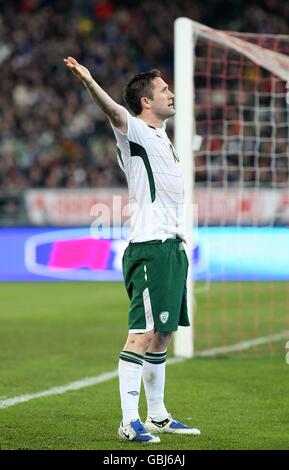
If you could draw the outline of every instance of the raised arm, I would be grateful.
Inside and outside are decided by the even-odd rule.
[[[81,80],[86,87],[89,93],[96,104],[107,116],[113,125],[122,132],[127,133],[127,114],[125,108],[114,101],[96,82],[92,77],[88,69],[77,62],[75,58],[68,56],[64,61],[68,69],[72,71],[76,76],[77,78]]]

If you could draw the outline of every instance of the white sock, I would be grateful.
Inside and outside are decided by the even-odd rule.
[[[120,356],[119,365],[118,369],[119,373],[119,386],[123,419],[123,426],[127,425],[134,420],[140,419],[138,409],[141,386],[141,382],[143,363],[143,356],[129,351],[121,351]]]
[[[164,402],[165,374],[166,351],[158,353],[146,353],[144,359],[142,378],[143,378],[148,410],[148,417],[149,417],[157,421],[161,421],[167,418],[169,414],[166,409]]]

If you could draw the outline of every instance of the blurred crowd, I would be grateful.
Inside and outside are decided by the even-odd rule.
[[[286,83],[270,71],[260,67],[244,56],[240,59],[239,55],[232,50],[228,51],[221,45],[199,38],[197,45],[197,55],[195,63],[195,117],[197,134],[202,137],[200,148],[195,151],[195,181],[200,185],[225,187],[229,186],[283,188],[289,186],[289,118],[288,99]],[[246,41],[289,56],[289,36],[257,36],[253,34],[245,34]],[[233,32],[233,36],[243,39],[245,35]]]
[[[116,148],[112,132],[105,118],[93,103],[84,87],[64,66],[63,58],[70,55],[89,68],[93,76],[115,100],[121,101],[121,91],[131,75],[152,68],[160,68],[165,79],[173,88],[173,22],[176,17],[185,16],[214,27],[230,30],[263,33],[289,34],[289,3],[276,0],[260,0],[255,2],[242,0],[177,0],[171,2],[160,0],[146,0],[142,2],[134,0],[9,0],[0,0],[0,65],[1,69],[0,118],[0,190],[23,190],[27,188],[53,188],[112,187],[125,185],[125,179],[116,162]],[[199,169],[197,180],[206,183],[208,176]],[[172,123],[168,131],[173,137]],[[200,167],[205,165],[200,159]]]

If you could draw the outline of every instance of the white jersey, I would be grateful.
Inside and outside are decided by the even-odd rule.
[[[113,127],[114,132],[117,142],[117,151],[118,163],[125,174],[128,183],[130,214],[130,224],[129,241],[140,242],[158,239],[164,240],[178,236],[184,240],[184,185],[180,162],[164,128],[153,128],[140,119],[133,117],[127,112],[128,130],[126,134]]]

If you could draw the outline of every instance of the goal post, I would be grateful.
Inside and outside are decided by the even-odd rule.
[[[175,104],[176,113],[175,118],[175,146],[183,168],[185,192],[185,228],[187,236],[187,250],[189,261],[187,288],[188,311],[191,327],[180,327],[176,333],[174,339],[174,352],[175,356],[185,357],[189,358],[193,356],[194,347],[193,334],[193,295],[192,272],[192,238],[193,216],[192,206],[193,206],[193,143],[194,130],[193,113],[193,102],[194,98],[193,81],[193,22],[187,18],[178,18],[175,22],[174,74],[174,82]]]
[[[194,337],[195,313],[195,276],[193,276],[192,253],[196,231],[193,218],[193,207],[198,206],[199,220],[203,226],[216,225],[223,227],[230,225],[238,227],[245,225],[255,227],[272,224],[273,217],[278,217],[287,211],[289,197],[276,192],[289,190],[289,36],[269,35],[219,31],[186,18],[177,18],[174,27],[174,82],[176,114],[175,119],[175,146],[183,166],[185,187],[186,227],[189,242],[190,262],[187,287],[188,291],[188,307],[191,324],[189,328],[179,328],[174,337],[174,355],[184,357],[193,357],[196,342]],[[231,335],[227,337],[228,326],[234,320],[226,299],[226,287],[223,288],[224,300],[210,299],[211,314],[216,307],[215,300],[223,310],[221,317],[226,324],[217,326],[223,333],[221,340],[240,340],[247,327],[243,322],[242,313],[237,313],[239,325],[239,337],[236,327]],[[240,286],[238,286],[239,307],[235,311],[241,312],[246,302]],[[259,316],[251,322],[257,327],[249,333],[258,335]],[[197,134],[202,138],[201,148],[194,150]],[[226,281],[226,277],[221,273],[218,281]],[[209,272],[208,282],[215,281]],[[271,208],[276,204],[276,216]],[[255,301],[259,295],[257,291],[254,295]],[[216,324],[217,319],[213,317],[212,324]],[[274,300],[272,299],[272,314],[274,309]],[[207,325],[211,321],[207,315]],[[274,287],[270,286],[273,296]]]

